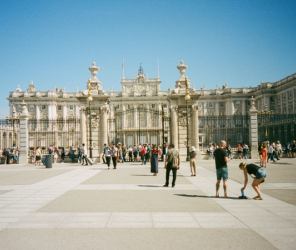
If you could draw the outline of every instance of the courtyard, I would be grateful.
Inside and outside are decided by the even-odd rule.
[[[294,249],[296,241],[296,159],[286,158],[274,163],[267,164],[267,180],[261,185],[264,201],[253,200],[255,193],[250,184],[253,179],[249,178],[249,184],[244,194],[250,198],[246,200],[238,199],[244,178],[238,167],[240,160],[229,161],[228,199],[222,198],[222,185],[220,189],[220,198],[214,198],[216,177],[214,161],[198,161],[197,176],[192,178],[188,162],[182,162],[175,187],[163,187],[165,180],[165,170],[161,161],[159,165],[159,176],[152,176],[149,164],[145,166],[138,163],[129,163],[119,164],[116,170],[106,168],[106,165],[98,164],[89,167],[76,164],[53,164],[53,169],[47,169],[43,166],[25,165],[0,165],[0,249],[219,249]],[[246,161],[258,163],[258,159]]]

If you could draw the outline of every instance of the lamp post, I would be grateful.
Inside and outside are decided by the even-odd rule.
[[[12,123],[13,129],[13,147],[16,147],[16,143],[15,128],[15,121],[18,120],[18,116],[17,118],[15,107],[13,106],[12,116],[10,117],[7,116],[6,119],[7,122]]]
[[[91,80],[89,77],[88,82],[88,96],[87,100],[89,103],[89,142],[90,148],[89,146],[90,154],[90,158],[92,158],[93,157],[92,152],[93,147],[92,146],[92,125],[91,120],[92,122],[91,107],[91,103],[93,100],[92,96],[91,95],[91,87],[90,80]]]
[[[114,104],[114,118],[115,132],[115,140],[114,144],[117,145],[117,125],[116,116],[116,112],[117,104]]]
[[[264,110],[262,110],[260,114],[260,111],[259,114],[263,115],[265,118],[265,141],[268,142],[268,138],[267,123],[267,117],[273,114],[274,114],[273,110],[269,111],[267,111],[267,104],[264,105]]]
[[[189,161],[190,160],[189,153],[189,124],[188,119],[189,121],[188,114],[188,102],[190,99],[189,91],[188,80],[187,76],[185,77],[186,91],[185,99],[186,103],[186,117],[187,133],[187,154],[186,161]]]

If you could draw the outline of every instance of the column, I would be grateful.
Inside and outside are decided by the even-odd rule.
[[[194,105],[192,105],[191,114],[191,137],[190,135],[191,141],[191,145],[195,147],[198,152],[199,150],[199,134],[198,117],[198,104]]]
[[[258,153],[257,148],[258,150],[258,121],[257,116],[258,112],[255,106],[255,100],[253,97],[251,100],[251,107],[249,111],[249,116],[250,121],[249,126],[249,148],[251,159],[259,159]]]
[[[84,108],[81,108],[80,111],[80,128],[81,136],[81,140],[80,144],[85,143],[85,146],[87,142],[86,141],[86,116],[85,112],[86,112]]]
[[[48,119],[52,119],[52,105],[48,103],[47,106],[47,112],[48,114],[47,113]]]
[[[20,123],[20,145],[19,149],[20,149],[19,159],[19,163],[22,164],[27,164],[28,162],[28,149],[29,145],[28,140],[29,135],[28,134],[28,120],[29,118],[27,108],[27,104],[23,102],[22,105],[22,112],[19,117]]]
[[[178,141],[178,127],[177,112],[178,108],[176,105],[172,106],[171,107],[171,119],[172,127],[171,125],[172,131],[171,130],[172,138],[171,142],[175,145],[175,149],[179,150],[177,149],[179,148]]]
[[[64,120],[63,127],[63,131],[66,131],[67,128],[66,127],[67,111],[67,105],[65,104],[62,105],[63,111],[63,122]]]
[[[39,120],[40,118],[40,104],[35,104],[36,112],[36,120]]]
[[[57,119],[57,104],[53,104],[52,107],[52,119]]]
[[[245,115],[246,114],[245,110],[246,112],[246,108],[245,105],[246,101],[244,98],[242,101],[242,115]]]
[[[99,152],[103,151],[103,149],[104,143],[108,143],[108,135],[107,131],[108,121],[108,116],[109,110],[108,106],[103,106],[102,108],[101,106],[100,119],[100,125],[101,129],[100,130],[101,134],[100,135],[100,139]]]
[[[134,105],[134,128],[138,128],[137,123],[138,119],[137,115],[138,117],[137,110],[138,112],[137,108],[137,107],[138,106]],[[137,145],[137,141],[136,139],[136,143]]]
[[[218,116],[219,116],[219,102],[214,102],[215,106],[215,115]]]

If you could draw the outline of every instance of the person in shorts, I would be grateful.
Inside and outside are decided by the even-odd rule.
[[[221,179],[223,179],[224,198],[227,198],[227,187],[228,173],[227,162],[231,160],[227,157],[227,153],[225,149],[226,145],[226,141],[222,140],[220,142],[220,147],[215,150],[214,152],[216,168],[217,179],[216,188],[216,197],[219,197],[219,191]]]
[[[239,166],[240,169],[244,171],[244,176],[245,178],[244,183],[244,187],[240,190],[243,191],[244,191],[247,185],[248,181],[248,174],[253,178],[254,178],[252,185],[252,186],[258,195],[252,199],[257,200],[263,200],[262,196],[261,195],[260,188],[259,184],[264,182],[264,180],[266,176],[266,171],[258,166],[254,164],[252,164],[240,163]]]

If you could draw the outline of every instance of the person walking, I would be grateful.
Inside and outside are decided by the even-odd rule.
[[[118,144],[118,145],[119,159],[121,163],[124,163],[124,160],[122,156],[122,149],[121,144]]]
[[[134,144],[133,150],[134,162],[136,162],[137,161],[138,153],[136,144]]]
[[[190,155],[189,153],[190,158],[190,162],[191,176],[196,176],[196,154],[197,156],[196,150],[194,146],[193,145],[190,149]]]
[[[106,161],[106,163],[108,167],[108,170],[110,168],[111,158],[111,149],[108,145],[105,151]]]
[[[145,166],[147,162],[149,162],[151,154],[151,150],[150,145],[146,144],[145,159]]]
[[[36,158],[35,167],[37,164],[41,165],[41,160],[42,156],[41,152],[40,147],[37,147],[36,154]]]
[[[262,159],[262,154],[263,146],[264,146],[262,142],[258,148],[258,153],[260,160],[260,165],[262,168],[263,164]]]
[[[116,169],[117,163],[117,159],[119,155],[118,149],[117,148],[114,144],[112,147],[112,155],[113,169]]]
[[[61,163],[64,163],[65,154],[65,150],[64,147],[62,147],[61,152]],[[82,163],[82,165],[83,165],[83,164]]]
[[[36,148],[34,147],[31,154],[32,158],[32,164],[35,164],[36,160]]]
[[[277,162],[274,160],[273,153],[274,149],[271,144],[268,146],[268,156],[267,163],[269,159],[273,160],[273,162]]]
[[[263,183],[267,175],[265,170],[254,164],[240,163],[239,165],[239,169],[244,171],[244,187],[240,189],[242,190],[240,191],[244,191],[248,183],[248,174],[253,178],[254,178],[252,185],[253,188],[258,195],[252,199],[257,200],[263,200],[261,193],[260,184],[261,183]]]
[[[87,149],[84,143],[82,145],[83,149],[82,164],[80,165],[84,165],[84,161],[86,166],[87,164],[88,166],[87,156],[88,154]]]
[[[129,162],[132,162],[133,160],[133,150],[131,146],[129,146],[128,151],[129,158]]]
[[[214,148],[213,144],[209,144],[208,153],[209,151],[210,158],[208,159],[213,160],[213,156]]]
[[[58,149],[57,150],[56,146],[53,153],[54,163],[57,163],[58,159]]]
[[[227,153],[225,149],[226,145],[226,141],[222,140],[220,142],[220,148],[218,148],[214,151],[216,170],[217,179],[216,188],[216,197],[219,197],[219,191],[221,179],[223,179],[224,198],[227,198],[227,189],[228,171],[227,162],[231,161],[230,160],[227,155]]]
[[[242,160],[243,154],[243,149],[239,143],[237,147],[237,148],[239,159]]]
[[[243,157],[244,159],[248,159],[248,149],[249,149],[247,144],[245,143],[243,143]]]
[[[102,155],[103,164],[106,164],[106,158],[105,160],[106,156],[106,152],[107,148],[108,147],[106,143],[104,144],[103,157]]]
[[[81,145],[79,145],[78,150],[78,163],[81,164],[82,162],[83,148]]]
[[[158,156],[161,155],[161,152],[155,144],[153,147],[153,149],[151,153],[151,173],[153,173],[153,176],[157,176],[158,170]]]
[[[288,158],[291,158],[292,157],[291,152],[291,146],[289,141],[286,145],[285,150],[286,148],[286,153]]]
[[[174,149],[174,144],[170,144],[169,149],[167,153],[167,155],[165,159],[166,178],[166,182],[164,186],[164,187],[168,187],[169,183],[170,170],[171,171],[173,172],[173,176],[172,187],[175,187],[176,178],[177,174],[177,170],[180,169],[180,156],[178,151]]]
[[[145,147],[144,144],[140,152],[141,156],[142,165],[141,163],[142,166],[143,164],[146,165],[146,163],[145,158],[146,160],[145,155],[146,149],[145,151]]]

